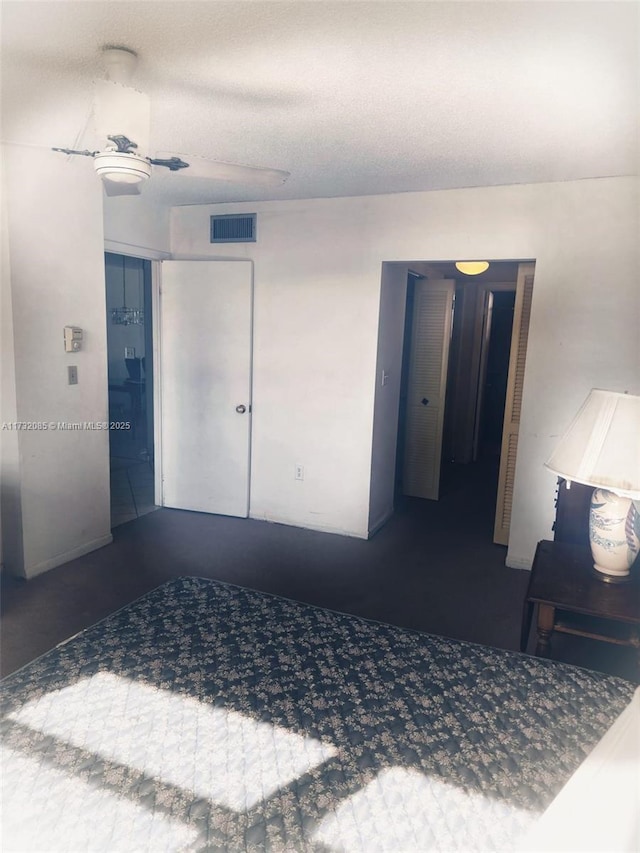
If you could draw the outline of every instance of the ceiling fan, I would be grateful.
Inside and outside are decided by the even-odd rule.
[[[107,79],[95,81],[93,112],[100,148],[94,151],[55,147],[51,150],[70,155],[80,155],[93,158],[95,171],[102,179],[106,196],[139,195],[142,184],[152,176],[152,167],[163,167],[174,173],[219,181],[270,186],[282,184],[290,176],[287,171],[235,164],[187,155],[167,154],[158,151],[154,157],[150,156],[150,97],[128,85],[137,64],[137,54],[129,48],[106,46],[102,51]]]

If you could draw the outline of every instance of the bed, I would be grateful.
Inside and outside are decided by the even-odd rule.
[[[30,663],[3,681],[3,851],[234,851],[464,851],[515,850],[572,775],[631,702],[635,686],[624,680],[532,657],[397,628],[211,580],[184,577],[165,584]]]

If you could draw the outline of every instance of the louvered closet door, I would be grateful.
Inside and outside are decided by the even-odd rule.
[[[438,500],[447,373],[455,281],[443,280],[418,280],[415,285],[414,308],[408,383],[403,481],[403,491],[405,495]]]
[[[522,395],[532,298],[534,275],[534,264],[520,264],[518,270],[507,389],[501,451],[496,510],[493,541],[498,544],[508,545],[513,498],[518,440],[522,401]]]

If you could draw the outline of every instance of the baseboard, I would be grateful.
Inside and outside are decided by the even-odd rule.
[[[530,571],[532,567],[532,560],[527,558],[509,557],[509,555],[505,561],[505,565],[510,568]]]
[[[380,519],[370,526],[368,536],[367,538],[370,538],[378,532],[390,519],[393,516],[394,512],[393,508],[389,509]]]
[[[297,522],[284,518],[264,514],[250,513],[249,517],[254,520],[263,521],[302,529],[306,529],[318,532],[327,533],[368,540],[368,534],[363,532],[356,532],[329,526],[316,525],[307,523]]]
[[[36,576],[56,567],[107,545],[113,541],[113,535],[110,533],[104,536],[83,544],[69,551],[32,566],[25,567],[24,576],[28,579]]]

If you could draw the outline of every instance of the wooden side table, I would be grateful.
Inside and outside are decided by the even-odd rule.
[[[640,653],[640,565],[632,566],[630,581],[623,583],[607,583],[595,575],[590,549],[570,543],[544,540],[538,543],[525,602],[521,636],[521,651],[526,650],[534,608],[537,604],[537,641],[535,655],[548,657],[551,637],[554,632],[566,633],[611,643],[632,646]]]

